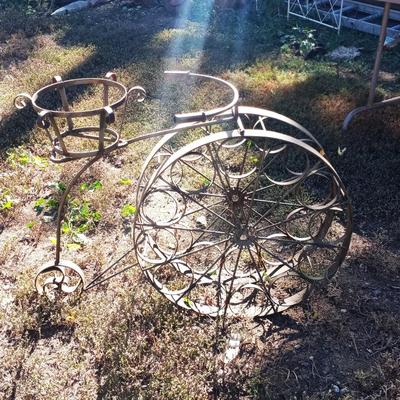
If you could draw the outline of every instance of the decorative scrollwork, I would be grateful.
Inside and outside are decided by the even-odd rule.
[[[25,108],[28,104],[32,103],[32,99],[30,95],[26,93],[19,93],[14,99],[14,105],[17,109],[21,109]]]
[[[139,264],[154,287],[175,304],[210,316],[245,314],[252,317],[263,316],[282,311],[299,302],[307,295],[315,282],[330,279],[343,261],[349,245],[351,230],[351,210],[345,190],[337,174],[323,155],[319,144],[305,133],[297,138],[266,129],[270,121],[264,116],[250,118],[241,114],[242,122],[251,126],[243,130],[224,131],[200,138],[165,157],[158,167],[150,162],[140,181],[138,212],[135,223],[135,246]]]
[[[146,96],[146,92],[144,88],[140,86],[134,86],[128,90],[128,97],[133,99],[134,101],[138,102],[142,102],[145,100]]]
[[[45,263],[38,271],[35,280],[35,288],[40,295],[46,295],[51,300],[72,294],[73,293],[80,293],[85,287],[85,278],[82,269],[77,265],[69,261],[61,261],[57,265],[53,262]]]

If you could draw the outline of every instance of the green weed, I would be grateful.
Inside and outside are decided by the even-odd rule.
[[[31,153],[26,151],[21,148],[17,148],[7,152],[7,160],[10,165],[14,167],[22,167],[35,166],[42,170],[48,167],[49,163],[48,160],[40,156],[34,155]]]
[[[281,49],[283,52],[294,51],[303,57],[307,57],[311,51],[315,49],[317,46],[316,30],[306,27],[296,26],[292,28],[291,33],[282,36],[281,39],[282,44]]]
[[[85,182],[80,185],[80,190],[83,191],[87,190],[87,191],[91,192],[101,189],[103,186],[102,182],[98,180],[93,181],[95,182],[89,183]]]
[[[121,215],[123,218],[127,218],[131,217],[136,214],[136,207],[130,203],[125,203],[127,204],[124,204],[120,211]]]
[[[11,191],[7,189],[3,190],[0,189],[0,211],[6,211],[11,210],[14,206],[14,201],[11,197],[10,192]]]
[[[129,178],[122,178],[119,180],[119,184],[122,185],[131,185],[133,184],[133,180]]]

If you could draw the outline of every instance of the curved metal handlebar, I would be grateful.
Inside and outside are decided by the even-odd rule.
[[[232,93],[232,100],[228,105],[206,111],[195,112],[189,113],[175,114],[174,119],[175,123],[200,122],[204,122],[215,116],[233,108],[237,105],[239,98],[239,93],[235,86],[228,82],[222,79],[202,74],[192,73],[189,71],[165,71],[165,74],[186,77],[191,77],[202,78],[217,82],[230,89]]]

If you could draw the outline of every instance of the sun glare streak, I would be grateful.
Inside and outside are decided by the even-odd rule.
[[[238,21],[235,25],[236,28],[233,34],[234,40],[235,38],[234,45],[234,50],[231,55],[230,60],[232,62],[239,61],[243,53],[243,49],[245,46],[249,46],[248,39],[246,32],[247,27],[246,27],[250,14],[250,8],[248,4],[239,9],[239,14],[237,20]]]
[[[167,69],[176,69],[179,65],[181,58],[187,53],[189,53],[194,50],[202,51],[204,48],[204,44],[208,33],[208,29],[214,4],[214,0],[205,0],[201,6],[201,12],[197,9],[197,21],[195,22],[201,29],[197,30],[196,34],[191,38],[184,34],[190,24],[193,13],[193,5],[192,1],[188,0],[181,6],[180,12],[177,15],[174,24],[174,29],[183,32],[179,34],[172,40],[165,53],[165,58],[166,62],[165,67]],[[197,70],[192,70],[192,72],[196,72]]]
[[[209,26],[215,0],[204,0],[198,5],[196,10],[193,6],[193,1],[186,0],[177,14],[174,23],[173,30],[175,33],[169,45],[166,49],[164,56],[164,70],[169,70],[190,69],[191,72],[198,72],[201,63],[202,55],[209,30]],[[161,100],[161,106],[167,106],[167,102],[169,101],[169,97],[167,93],[172,81],[164,76],[159,88],[159,96]],[[193,57],[194,62],[191,61],[189,66],[184,64],[188,56]],[[191,93],[181,93],[181,100]],[[194,26],[199,28],[192,32]]]

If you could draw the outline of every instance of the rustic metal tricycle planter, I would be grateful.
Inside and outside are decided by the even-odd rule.
[[[239,95],[235,87],[222,79],[188,72],[170,71],[170,75],[185,78],[209,80],[226,86],[232,94],[232,101],[226,106],[206,111],[175,115],[175,124],[172,128],[144,134],[125,141],[121,136],[122,120],[119,129],[109,128],[115,121],[115,111],[121,107],[124,111],[129,97],[143,102],[146,93],[142,87],[125,88],[111,72],[102,79],[76,79],[64,81],[57,76],[52,84],[41,89],[32,96],[24,94],[17,96],[16,103],[20,108],[30,101],[39,116],[38,125],[45,129],[52,144],[51,160],[60,163],[83,159],[88,160],[70,181],[59,204],[55,260],[39,269],[35,282],[37,290],[48,295],[54,291],[69,293],[86,290],[138,264],[151,284],[168,299],[181,307],[212,316],[245,315],[253,317],[274,314],[300,302],[315,284],[332,278],[345,258],[350,242],[352,219],[350,202],[340,178],[328,160],[319,142],[301,125],[279,114],[258,108],[238,106]],[[133,242],[131,251],[135,251],[137,263],[110,274],[123,257],[113,263],[87,283],[82,269],[73,262],[61,260],[61,226],[68,194],[81,175],[97,160],[115,150],[141,140],[162,137],[147,157],[137,184],[137,211],[133,224]],[[77,112],[71,109],[67,91],[83,85],[87,89],[101,91],[102,101],[98,108]],[[56,94],[59,105],[53,109],[44,106],[46,96]],[[78,118],[97,119],[95,126],[77,125]],[[190,142],[177,147],[175,138],[190,133]],[[114,91],[115,100],[110,100],[110,91]],[[76,140],[80,142],[79,151],[74,146]],[[88,142],[82,151],[81,141]]]

